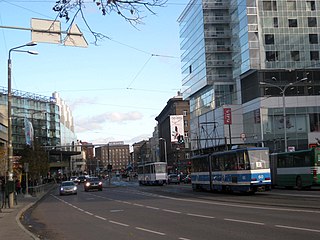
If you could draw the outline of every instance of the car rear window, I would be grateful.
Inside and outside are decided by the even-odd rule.
[[[62,184],[60,185],[65,186],[72,186],[75,184],[72,182],[62,182]]]

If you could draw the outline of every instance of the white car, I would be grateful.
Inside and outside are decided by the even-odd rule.
[[[76,184],[72,181],[64,181],[62,182],[61,182],[59,190],[60,194],[60,196],[63,195],[71,194],[75,194],[76,196],[77,192],[77,188]]]

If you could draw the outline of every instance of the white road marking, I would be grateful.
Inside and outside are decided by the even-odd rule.
[[[115,224],[127,227],[130,225],[122,223],[110,220],[109,221],[109,222]]]
[[[121,212],[125,210],[123,210],[110,210],[110,212]]]
[[[248,221],[244,220],[232,219],[224,218],[225,221],[229,221],[236,222],[245,223],[259,225],[266,225],[264,223],[256,222]]]
[[[135,203],[133,205],[135,206],[144,207],[144,205]]]
[[[280,225],[275,225],[275,227],[284,228],[296,230],[307,231],[312,232],[316,232],[320,233],[320,230],[314,229],[303,228],[297,227],[288,226]]]
[[[146,208],[157,210],[159,210],[159,208],[158,207],[146,206]]]
[[[163,211],[173,213],[181,214],[181,212],[173,210],[166,209],[162,209]]]
[[[180,237],[179,240],[189,240],[191,239]]]
[[[106,220],[106,218],[96,215],[94,215],[95,217],[102,220]]]
[[[85,213],[92,216],[93,214],[87,211],[84,211]]]
[[[160,235],[167,235],[164,233],[155,231],[143,228],[137,227],[135,227],[136,229],[148,232]]]
[[[203,215],[197,214],[187,213],[187,215],[192,216],[204,218],[214,219],[216,217]]]

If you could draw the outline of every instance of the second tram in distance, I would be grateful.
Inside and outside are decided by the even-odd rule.
[[[166,183],[167,181],[167,164],[164,162],[150,162],[152,163],[147,163],[139,165],[138,168],[138,177],[139,185],[162,185]]]

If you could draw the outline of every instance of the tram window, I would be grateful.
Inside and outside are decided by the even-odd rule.
[[[245,169],[245,167],[244,154],[242,153],[241,152],[238,156],[238,169],[241,170]]]

